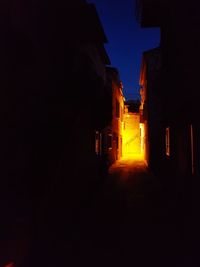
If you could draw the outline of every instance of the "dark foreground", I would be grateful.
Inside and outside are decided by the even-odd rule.
[[[27,266],[137,266],[198,266],[195,258],[193,239],[190,235],[188,229],[188,216],[182,212],[175,200],[173,194],[166,196],[167,194],[159,183],[159,179],[154,177],[148,170],[145,164],[141,161],[136,161],[124,160],[111,167],[108,177],[99,185],[87,201],[83,202],[81,208],[68,223],[65,228],[62,222],[53,225],[60,225],[60,229],[48,225],[44,229],[43,236],[35,237],[35,244],[31,255],[28,260]]]
[[[18,250],[22,245],[25,249],[26,259],[21,261],[20,265],[15,264],[10,266],[34,267],[81,266],[107,266],[154,266],[158,267],[198,266],[198,235],[196,230],[198,226],[192,219],[191,212],[174,190],[166,189],[161,182],[163,177],[155,177],[147,168],[144,162],[140,160],[122,160],[111,167],[107,176],[90,190],[80,203],[80,199],[70,196],[72,203],[66,203],[65,188],[59,197],[55,195],[52,204],[48,202],[48,212],[37,217],[32,229],[28,235],[28,242],[23,240],[18,243]],[[10,244],[17,245],[8,241],[8,249]],[[22,233],[27,229],[21,229]]]

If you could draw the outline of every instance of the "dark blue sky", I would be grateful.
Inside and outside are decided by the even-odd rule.
[[[158,46],[160,42],[160,33],[159,29],[142,29],[137,21],[136,22],[135,13],[134,0],[88,0],[89,3],[94,3],[96,7],[106,35],[109,43],[105,46],[111,61],[111,66],[118,68],[122,82],[124,86],[124,94],[126,99],[134,99],[139,98],[139,77],[142,55],[143,51],[153,48]]]

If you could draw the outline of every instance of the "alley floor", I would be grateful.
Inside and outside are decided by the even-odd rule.
[[[36,239],[29,263],[24,265],[24,267],[46,266],[50,267],[61,266],[77,267],[81,266],[94,267],[141,267],[145,266],[162,267],[194,267],[199,266],[192,255],[194,248],[198,259],[198,247],[195,248],[192,243],[192,237],[190,234],[191,224],[185,224],[183,215],[176,203],[175,198],[170,192],[166,192],[161,183],[162,177],[156,177],[149,170],[143,160],[137,157],[137,159],[124,159],[117,162],[109,169],[109,173],[98,182],[89,195],[86,195],[79,208],[74,210],[66,219],[64,215],[58,217],[53,214],[50,221],[45,224]],[[64,214],[65,210],[61,208],[60,214]],[[51,227],[52,220],[54,221]]]
[[[140,159],[136,160],[124,159],[110,167],[109,174],[103,184],[99,187],[87,209],[83,209],[80,218],[80,227],[73,238],[74,242],[74,258],[86,266],[163,266],[193,266],[189,259],[190,264],[187,263],[187,257],[183,250],[182,230],[175,219],[169,213],[168,208],[164,202],[162,196],[162,189],[158,179],[149,171],[145,163]],[[75,267],[78,263],[74,261]]]

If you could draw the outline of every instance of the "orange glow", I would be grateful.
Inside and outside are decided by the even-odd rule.
[[[144,154],[140,153],[139,154],[133,153],[131,154],[125,154],[122,158],[122,160],[140,160],[138,161],[143,160],[144,160]]]
[[[145,151],[145,142],[144,144],[145,140],[145,131],[144,124],[142,123],[140,123],[140,132],[141,138],[140,142],[141,140],[140,146],[141,144],[141,154],[144,155]]]
[[[140,115],[136,113],[127,113],[127,111],[124,115],[124,120],[123,141],[123,146],[122,155],[123,159],[134,159],[143,160],[144,158],[144,128],[143,126],[140,122]]]
[[[14,263],[12,262],[7,264],[3,267],[14,267]]]

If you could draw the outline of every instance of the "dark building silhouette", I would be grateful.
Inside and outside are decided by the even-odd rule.
[[[143,0],[138,2],[139,19],[142,27],[160,27],[161,33],[161,48],[160,48],[162,60],[160,90],[159,88],[162,104],[163,119],[162,124],[163,130],[166,134],[163,138],[166,147],[160,147],[166,153],[166,169],[170,169],[180,177],[193,175],[193,179],[184,182],[183,178],[178,183],[178,187],[186,185],[187,187],[187,183],[191,184],[191,180],[195,181],[195,176],[198,177],[200,172],[198,163],[200,158],[199,129],[198,107],[199,95],[198,83],[196,79],[198,76],[198,62],[200,57],[199,48],[200,42],[199,27],[200,23],[199,10],[199,5],[198,1],[193,0],[189,2],[185,1],[173,1]]]
[[[200,159],[200,139],[199,100],[200,93],[198,79],[199,74],[200,44],[200,30],[199,1],[193,0],[189,1],[147,0],[138,1],[139,20],[142,27],[160,27],[161,37],[160,50],[161,64],[160,73],[157,77],[157,72],[148,72],[148,66],[151,66],[150,61],[154,56],[151,51],[143,56],[143,61],[147,66],[147,73],[147,78],[144,82],[154,98],[154,99],[147,98],[146,116],[153,138],[149,135],[149,139],[152,145],[152,150],[149,142],[149,149],[148,154],[151,159],[153,170],[161,174],[162,183],[164,190],[165,200],[169,206],[169,210],[177,226],[181,233],[180,239],[185,249],[184,254],[180,259],[183,265],[190,265],[194,266],[199,265],[199,254],[197,249],[199,242],[199,209],[200,199],[199,195]],[[153,63],[154,68],[158,67],[157,63]],[[156,101],[158,104],[159,109],[156,108]],[[151,121],[151,114],[154,119]],[[148,73],[152,73],[150,78]]]
[[[138,100],[128,100],[126,101],[125,102],[126,107],[127,105],[128,111],[129,112],[138,113],[139,111],[140,105],[140,101]]]
[[[79,211],[89,196],[94,185],[99,178],[98,167],[101,163],[95,152],[95,132],[104,128],[109,122],[106,83],[106,65],[111,64],[103,45],[107,40],[94,5],[79,0],[67,1],[25,1],[2,1],[0,12],[0,25],[1,39],[0,50],[1,58],[0,62],[1,74],[0,84],[1,92],[1,148],[0,195],[1,227],[3,234],[0,238],[0,267],[12,262],[16,266],[58,266],[67,255],[61,248],[69,235],[73,235],[75,221],[79,219]]]
[[[107,160],[108,167],[110,165],[122,157],[122,148],[123,136],[122,129],[124,110],[124,105],[123,86],[120,80],[119,73],[117,69],[113,67],[106,67],[106,75],[107,79],[106,83],[106,87],[110,95],[108,99],[110,101],[109,108],[109,114],[110,120],[104,129],[102,133],[102,150]]]
[[[198,113],[199,100],[198,69],[200,54],[199,50],[200,42],[200,29],[199,2],[194,0],[188,1],[168,1],[144,0],[140,2],[140,13],[139,17],[142,27],[160,27],[161,35],[160,51],[161,63],[160,71],[158,73],[154,71],[148,71],[155,53],[151,51],[144,53],[143,59],[143,63],[147,65],[147,75],[144,83],[147,88],[147,94],[155,99],[147,98],[147,107],[143,109],[146,113],[148,128],[147,134],[153,134],[153,136],[147,136],[149,141],[147,154],[153,171],[161,176],[165,201],[169,206],[169,211],[181,233],[181,239],[186,249],[183,256],[180,260],[183,264],[195,266],[199,264],[199,257],[197,249],[199,241],[199,218],[198,213],[200,201],[199,193],[200,159],[200,125]],[[152,66],[156,69],[158,65],[155,61]]]
[[[140,120],[144,127],[144,153],[145,159],[149,167],[156,172],[160,172],[162,169],[163,162],[165,159],[165,146],[163,118],[163,104],[164,100],[162,96],[161,85],[161,53],[160,48],[154,48],[143,53],[140,76],[140,80],[139,82],[141,87],[140,91],[141,97],[140,116]]]

